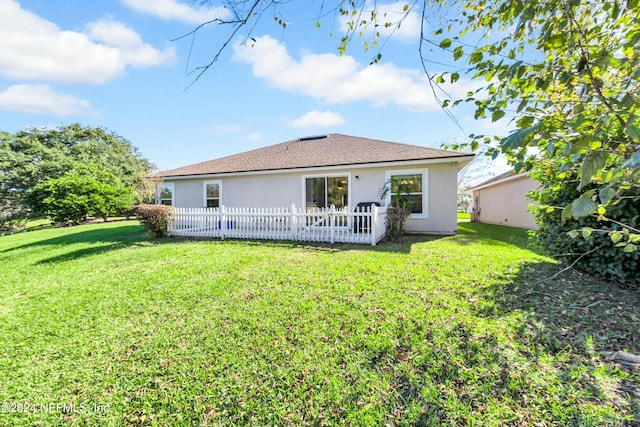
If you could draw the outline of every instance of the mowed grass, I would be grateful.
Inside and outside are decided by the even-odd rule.
[[[554,261],[528,249],[525,230],[461,222],[458,235],[447,237],[406,236],[401,244],[384,243],[376,247],[235,241],[195,241],[153,238],[133,221],[29,232],[0,238],[0,426],[101,425],[210,426],[281,426],[558,425],[639,425],[639,371],[621,367],[601,357],[600,350],[640,351],[639,293],[572,272],[550,281],[542,282],[560,268]]]

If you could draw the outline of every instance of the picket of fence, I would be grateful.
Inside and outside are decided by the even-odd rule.
[[[376,206],[370,206],[355,212],[344,209],[327,208],[307,210],[290,205],[290,207],[258,208],[225,207],[215,208],[175,208],[175,216],[169,225],[168,231],[171,236],[249,239],[307,241],[311,242],[375,244],[385,235],[384,209]]]

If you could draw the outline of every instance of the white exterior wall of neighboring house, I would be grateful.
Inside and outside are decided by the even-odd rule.
[[[398,173],[421,173],[423,177],[423,194],[427,193],[423,200],[424,213],[412,216],[407,222],[407,232],[416,233],[453,234],[457,229],[457,201],[456,194],[458,169],[463,165],[453,162],[441,163],[426,163],[420,164],[386,165],[361,167],[356,166],[342,167],[313,168],[291,172],[266,172],[227,174],[202,177],[165,178],[164,184],[173,183],[173,203],[175,207],[193,208],[206,206],[205,197],[205,182],[220,182],[220,205],[227,207],[287,207],[293,204],[299,207],[305,206],[305,177],[348,176],[349,199],[348,204],[351,210],[360,202],[381,202],[383,206],[388,205],[389,201],[381,201],[379,193],[389,176]]]
[[[526,196],[528,192],[537,188],[539,184],[526,175],[518,175],[483,186],[482,184],[472,189],[474,220],[479,222],[525,228],[534,229],[538,228],[534,221],[534,216],[526,210],[532,202]]]

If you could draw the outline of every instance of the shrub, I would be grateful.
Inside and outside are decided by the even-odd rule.
[[[386,236],[391,241],[397,242],[405,232],[407,219],[410,215],[410,210],[403,207],[388,207],[386,217]]]
[[[389,206],[385,217],[386,227],[386,236],[388,240],[398,242],[400,238],[405,232],[406,226],[406,222],[412,212],[408,209],[409,203],[410,189],[409,185],[397,181],[387,180],[379,191],[380,199],[385,200],[393,192],[395,195],[395,206]],[[393,202],[394,197],[390,198]]]
[[[637,229],[640,225],[640,190],[632,188],[628,189],[618,201],[607,208],[606,217],[613,221],[600,220],[594,215],[576,219],[572,217],[562,218],[563,208],[582,194],[576,189],[578,182],[571,182],[560,185],[553,174],[538,173],[533,175],[543,186],[539,192],[530,192],[530,198],[542,206],[531,210],[536,216],[535,221],[540,226],[535,235],[537,242],[549,252],[569,263],[575,263],[576,267],[589,273],[629,284],[640,284],[640,251],[624,251],[625,242],[616,242],[611,236],[612,232],[624,233],[623,223]]]
[[[167,235],[167,231],[169,223],[174,217],[174,208],[166,205],[146,204],[138,204],[134,209],[141,222],[147,229],[155,234],[159,238]]]

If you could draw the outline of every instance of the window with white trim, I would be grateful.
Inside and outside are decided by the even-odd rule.
[[[427,217],[428,209],[428,196],[427,191],[428,185],[427,181],[428,171],[425,169],[421,170],[407,170],[387,171],[387,181],[390,186],[390,190],[387,199],[388,206],[397,206],[404,207],[410,210],[412,217]]]
[[[211,208],[216,208],[220,207],[221,193],[221,181],[204,181],[204,199],[203,201],[204,207]]]
[[[160,185],[159,194],[159,204],[167,205],[171,206],[174,205],[173,197],[174,195],[174,183],[164,183]]]

